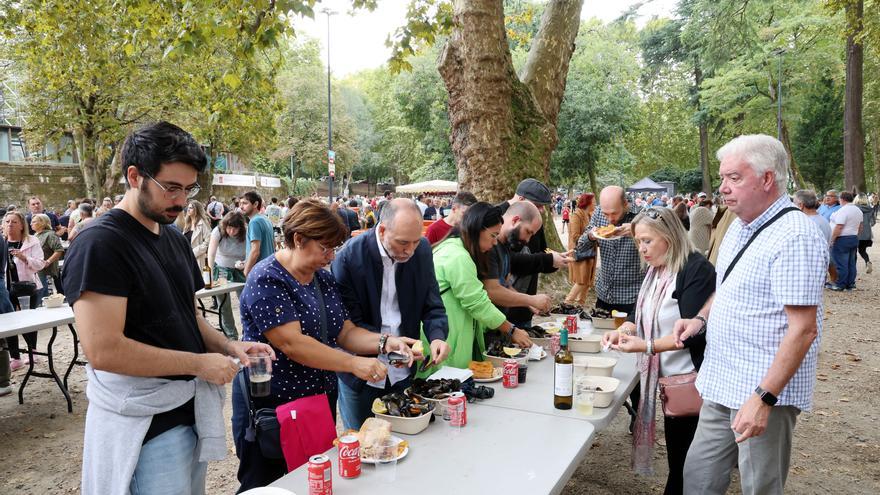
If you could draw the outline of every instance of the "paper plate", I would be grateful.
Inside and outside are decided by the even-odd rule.
[[[399,453],[396,459],[398,461],[403,458],[407,456],[410,450],[408,444],[404,449],[402,453]],[[375,464],[379,461],[376,459],[362,457],[361,459],[362,463]],[[392,434],[391,439],[400,442],[404,441],[399,437]]]
[[[474,382],[481,383],[488,383],[495,382],[503,378],[503,372],[502,368],[498,367],[493,367],[493,378],[474,378]]]

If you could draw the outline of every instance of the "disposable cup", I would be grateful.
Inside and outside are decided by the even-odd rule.
[[[249,365],[247,370],[250,387],[249,392],[252,397],[264,397],[270,395],[272,372],[271,363],[271,359],[267,353],[259,353],[254,355],[249,356]]]
[[[21,310],[26,310],[30,309],[30,296],[21,296],[23,297],[18,297],[19,305]]]
[[[390,439],[379,444],[377,459],[375,465],[377,477],[381,483],[393,483],[396,479],[396,471],[398,455],[398,449],[399,441]]]

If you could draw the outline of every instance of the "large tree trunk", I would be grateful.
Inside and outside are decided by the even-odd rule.
[[[792,177],[790,178],[794,183],[796,189],[805,189],[805,183],[798,166],[792,151],[790,136],[786,121],[783,118],[782,125],[782,142],[785,148],[789,158]]]
[[[582,0],[554,0],[548,3],[520,79],[514,72],[505,31],[502,0],[454,0],[454,29],[439,58],[438,69],[447,88],[452,149],[456,159],[460,187],[473,193],[483,200],[497,202],[512,197],[517,182],[529,176],[548,182],[550,156],[557,143],[556,123],[565,87],[565,82],[579,24]],[[554,228],[547,228],[547,242],[558,250],[562,246]],[[545,215],[545,223],[552,219]]]
[[[880,127],[876,126],[872,128],[870,141],[872,146],[872,150],[874,170],[874,191],[880,190]]]
[[[98,144],[91,126],[88,125],[83,128],[74,130],[74,139],[80,160],[79,166],[84,180],[87,198],[99,199],[105,196],[104,185],[106,176],[104,164],[98,155]]]
[[[119,185],[119,182],[122,176],[121,163],[121,144],[116,146],[112,146],[112,158],[110,163],[108,166],[106,176],[103,184],[103,188],[107,195],[111,195],[115,193]]]
[[[863,31],[863,16],[864,4],[863,0],[851,0],[846,3],[847,34],[847,52],[844,115],[844,170],[845,188],[850,191],[854,189],[861,192],[865,191],[864,148],[865,142],[862,124],[863,84],[863,46],[860,37]]]
[[[701,116],[699,122],[699,127],[700,165],[702,177],[702,191],[711,197],[712,193],[711,173],[710,169],[709,158],[708,121],[707,123],[705,116]],[[701,111],[699,96],[703,79],[703,75],[698,56],[695,56],[694,68],[695,92],[695,103],[698,111]]]

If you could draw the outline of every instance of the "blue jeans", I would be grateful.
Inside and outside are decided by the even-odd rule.
[[[359,430],[364,421],[373,415],[371,410],[373,401],[387,394],[395,392],[402,392],[411,385],[411,379],[407,378],[391,386],[387,386],[383,389],[379,389],[365,384],[360,392],[355,391],[346,384],[338,378],[339,408],[345,429],[350,429]]]
[[[841,236],[837,238],[832,246],[831,253],[832,260],[837,270],[838,278],[835,284],[840,287],[845,288],[851,288],[855,286],[856,274],[856,265],[858,242],[858,237],[854,235],[849,236]]]
[[[131,495],[168,494],[181,495],[204,494],[207,462],[199,462],[196,454],[197,436],[193,427],[180,425],[155,437],[142,446],[137,464],[130,486]]]

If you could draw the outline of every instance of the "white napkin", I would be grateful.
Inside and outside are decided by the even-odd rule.
[[[546,357],[546,353],[542,347],[538,345],[533,343],[532,347],[529,349],[528,358],[530,360],[537,361],[542,359]]]

